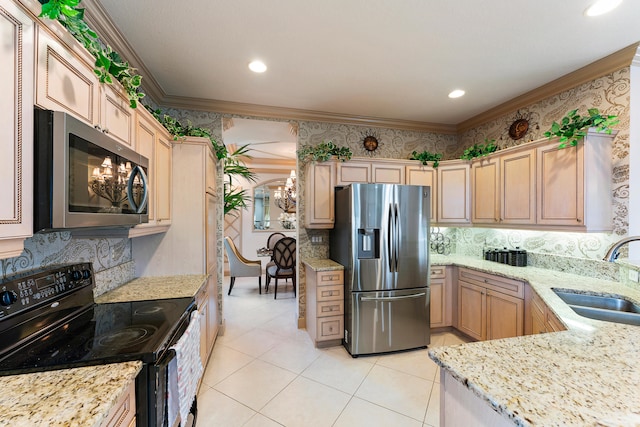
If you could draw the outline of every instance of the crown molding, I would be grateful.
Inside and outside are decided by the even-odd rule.
[[[603,58],[517,97],[484,112],[458,124],[457,132],[462,133],[487,122],[505,115],[524,107],[530,105],[587,82],[630,66],[640,43],[635,43]]]

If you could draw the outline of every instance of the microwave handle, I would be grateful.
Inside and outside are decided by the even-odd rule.
[[[147,204],[148,198],[148,184],[147,177],[144,171],[140,166],[136,165],[131,172],[128,183],[127,188],[127,196],[131,206],[136,213],[142,213]],[[136,174],[139,174],[142,182],[143,196],[142,202],[137,206],[133,197],[133,189],[134,179]]]

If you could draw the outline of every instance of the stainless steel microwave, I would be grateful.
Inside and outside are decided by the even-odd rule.
[[[63,112],[36,109],[34,116],[34,184],[34,231],[87,227],[123,227],[148,222],[148,184],[147,179],[148,159],[120,144],[102,132]]]

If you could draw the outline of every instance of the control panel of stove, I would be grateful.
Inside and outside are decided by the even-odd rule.
[[[59,297],[81,287],[93,286],[93,272],[91,263],[79,263],[70,265],[51,267],[24,273],[3,280],[0,286],[0,319],[39,304],[55,300]]]

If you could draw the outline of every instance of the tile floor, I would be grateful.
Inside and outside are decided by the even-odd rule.
[[[290,284],[284,288],[280,282],[278,300],[273,300],[273,293],[259,295],[255,278],[238,278],[231,296],[226,296],[229,278],[225,277],[225,295],[224,306],[226,322],[225,335],[218,338],[204,375],[203,382],[198,395],[198,427],[268,426],[307,427],[317,426],[352,427],[363,426],[426,427],[439,425],[439,368],[428,358],[427,349],[389,355],[352,358],[342,346],[316,350],[305,330],[297,330],[296,303]],[[432,335],[432,346],[458,344],[466,340],[453,333],[440,333]]]

